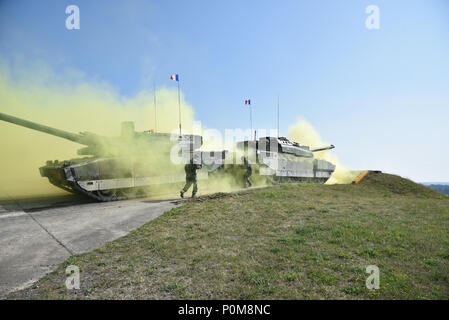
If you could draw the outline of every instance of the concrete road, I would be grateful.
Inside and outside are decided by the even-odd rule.
[[[36,199],[0,201],[0,297],[4,297],[7,293],[27,287],[40,278],[54,269],[74,253],[81,253],[93,250],[108,242],[125,235],[132,230],[159,216],[163,213],[176,206],[171,200],[137,199],[104,203],[91,202],[85,199],[70,195]]]

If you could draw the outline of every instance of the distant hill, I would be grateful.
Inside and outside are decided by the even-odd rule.
[[[439,184],[429,184],[431,185],[426,185],[427,187],[432,189],[436,191],[444,194],[449,195],[449,185]]]
[[[432,185],[449,185],[449,182],[422,182],[420,183],[427,186]]]

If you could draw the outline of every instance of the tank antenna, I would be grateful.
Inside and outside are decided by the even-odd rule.
[[[279,109],[280,109],[279,102],[279,95],[278,93],[277,109],[277,130],[278,128],[277,133],[279,139],[280,134],[279,132],[280,128],[280,124]]]
[[[156,97],[156,88],[155,84],[153,84],[154,88],[154,105],[155,121],[155,132],[157,132],[157,112]]]

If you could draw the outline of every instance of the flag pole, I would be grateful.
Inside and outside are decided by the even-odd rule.
[[[253,129],[252,124],[252,109],[251,104],[249,105],[250,111],[250,121],[251,133],[251,137],[252,135],[252,127]]]
[[[180,136],[182,134],[181,125],[181,116],[180,99],[180,90],[179,77],[180,76],[176,75],[178,82],[177,80],[178,86],[178,103],[179,119],[179,132]]]

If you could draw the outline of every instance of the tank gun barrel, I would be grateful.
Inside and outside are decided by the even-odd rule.
[[[56,136],[78,143],[85,145],[88,145],[81,135],[61,130],[26,120],[12,116],[6,114],[0,113],[0,120],[1,120],[21,126],[38,131],[40,131],[52,135]]]
[[[330,145],[330,146],[323,147],[310,150],[313,152],[317,152],[320,151],[329,150],[335,148],[335,146],[334,145]]]

